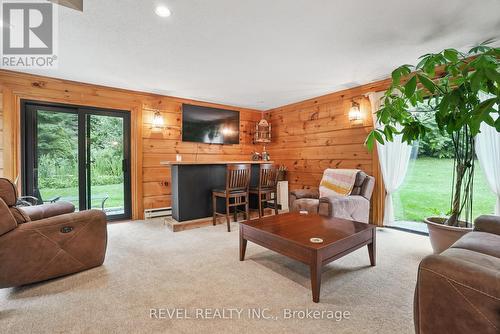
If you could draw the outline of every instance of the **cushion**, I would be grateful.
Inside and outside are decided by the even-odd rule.
[[[261,191],[273,191],[277,188],[271,187],[263,187],[262,186]],[[250,187],[250,189],[249,190],[253,192],[258,192],[259,188],[257,187]]]
[[[234,190],[229,192],[231,193],[229,194],[245,194],[246,192],[246,190]],[[225,195],[226,191],[225,189],[214,189],[211,191],[218,193],[224,193]]]
[[[500,258],[500,235],[490,233],[482,232],[469,232],[452,245],[451,248],[457,248],[466,249],[480,253]]]
[[[325,169],[319,188],[320,196],[321,197],[336,195],[346,196],[350,195],[354,187],[359,174],[359,170],[353,169]]]
[[[60,215],[69,213],[73,213],[76,209],[72,203],[63,201],[60,201],[55,203],[49,203],[41,205],[21,207],[19,209],[33,221],[39,220]]]
[[[359,171],[356,176],[354,186],[351,192],[351,195],[359,195],[361,194],[361,190],[364,183],[365,179],[367,176],[363,171]]]
[[[316,214],[318,213],[319,199],[302,198],[294,201],[292,205],[291,211],[293,212],[306,211],[311,214]]]
[[[0,198],[4,201],[6,205],[10,207],[16,205],[17,197],[17,190],[14,184],[9,180],[5,178],[0,178]]]
[[[31,221],[30,217],[17,207],[9,207],[10,211],[17,223],[18,224],[23,224]]]
[[[17,224],[15,219],[12,215],[7,205],[4,200],[0,198],[0,235],[2,235],[16,228]]]

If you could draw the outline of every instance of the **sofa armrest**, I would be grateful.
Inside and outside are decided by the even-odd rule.
[[[9,208],[3,200],[4,199],[0,198],[0,236],[9,232],[15,229],[18,225],[15,219],[12,215],[9,209]]]
[[[320,198],[319,203],[318,214],[330,217],[342,218],[345,219],[368,223],[370,207],[370,201],[364,197],[359,195],[354,195],[350,196],[329,196]]]
[[[315,188],[310,188],[312,189],[299,189],[293,190],[289,193],[294,196],[295,196],[295,199],[306,198],[318,199],[319,197],[319,189]]]
[[[492,262],[488,257],[482,254],[463,249],[456,249],[450,248],[440,255],[431,255],[423,259],[419,267],[414,303],[414,317],[416,333],[495,333],[495,327],[491,326],[498,314],[498,300],[500,296],[500,286],[498,282],[498,270],[494,267],[496,262]]]
[[[474,223],[474,230],[477,231],[491,233],[495,234],[500,235],[500,216],[488,215],[484,215],[477,217]]]
[[[0,237],[0,288],[23,285],[69,274],[100,266],[104,261],[107,245],[107,234],[106,215],[100,210],[89,210],[79,212],[60,215],[19,225],[12,231],[1,236]]]
[[[289,195],[289,207],[291,211],[294,206],[294,203],[296,200],[304,198],[309,199],[318,199],[319,197],[319,189],[315,188],[310,188],[312,189],[300,189],[292,190]]]
[[[46,204],[33,206],[19,207],[18,209],[27,215],[32,221],[36,221],[60,215],[71,213],[75,212],[75,207],[72,203],[68,202],[61,201],[59,202]]]
[[[58,215],[51,217],[29,222],[25,224],[21,224],[18,228],[22,230],[28,230],[50,228],[64,226],[62,225],[74,226],[76,227],[77,225],[90,223],[96,225],[100,225],[106,227],[106,216],[103,211],[92,209],[94,210],[88,210]]]
[[[45,238],[55,241],[58,244],[64,244],[64,249],[72,253],[72,256],[89,266],[96,266],[102,264],[107,246],[107,224],[105,212],[95,209],[59,215],[18,225],[16,231],[23,236],[17,241],[22,247],[27,253],[36,252],[36,249],[28,249],[32,247],[38,247],[36,243],[24,242],[20,239],[27,237],[32,233],[45,236]],[[66,242],[71,241],[72,246]]]

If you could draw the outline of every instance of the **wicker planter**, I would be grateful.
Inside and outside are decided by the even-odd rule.
[[[443,217],[429,217],[424,220],[428,227],[430,240],[434,253],[438,254],[442,252],[447,249],[460,238],[467,233],[471,231],[474,228],[458,227],[443,225],[447,218]]]

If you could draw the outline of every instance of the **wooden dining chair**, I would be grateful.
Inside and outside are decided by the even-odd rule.
[[[237,217],[238,211],[245,213],[245,219],[249,220],[249,189],[251,170],[251,164],[229,164],[227,167],[225,189],[213,189],[212,192],[213,214],[213,225],[216,226],[216,219],[217,215],[226,216],[227,226],[228,233],[230,231],[230,208],[234,206],[234,220],[237,221]],[[224,214],[217,212],[217,197],[225,198],[226,213]],[[245,206],[245,212],[237,209],[241,206]]]
[[[256,194],[258,197],[259,215],[260,219],[264,214],[264,204],[272,200],[274,201],[274,206],[275,214],[278,215],[277,192],[277,181],[278,173],[276,169],[273,164],[268,163],[266,164],[261,164],[259,174],[259,181],[257,186],[250,188],[250,194]]]

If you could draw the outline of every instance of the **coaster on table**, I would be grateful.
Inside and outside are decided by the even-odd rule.
[[[299,214],[308,214],[309,212],[305,210],[301,210],[300,209]]]
[[[317,244],[325,242],[322,240],[324,239],[318,238],[311,238],[310,241],[311,243],[315,243]]]

